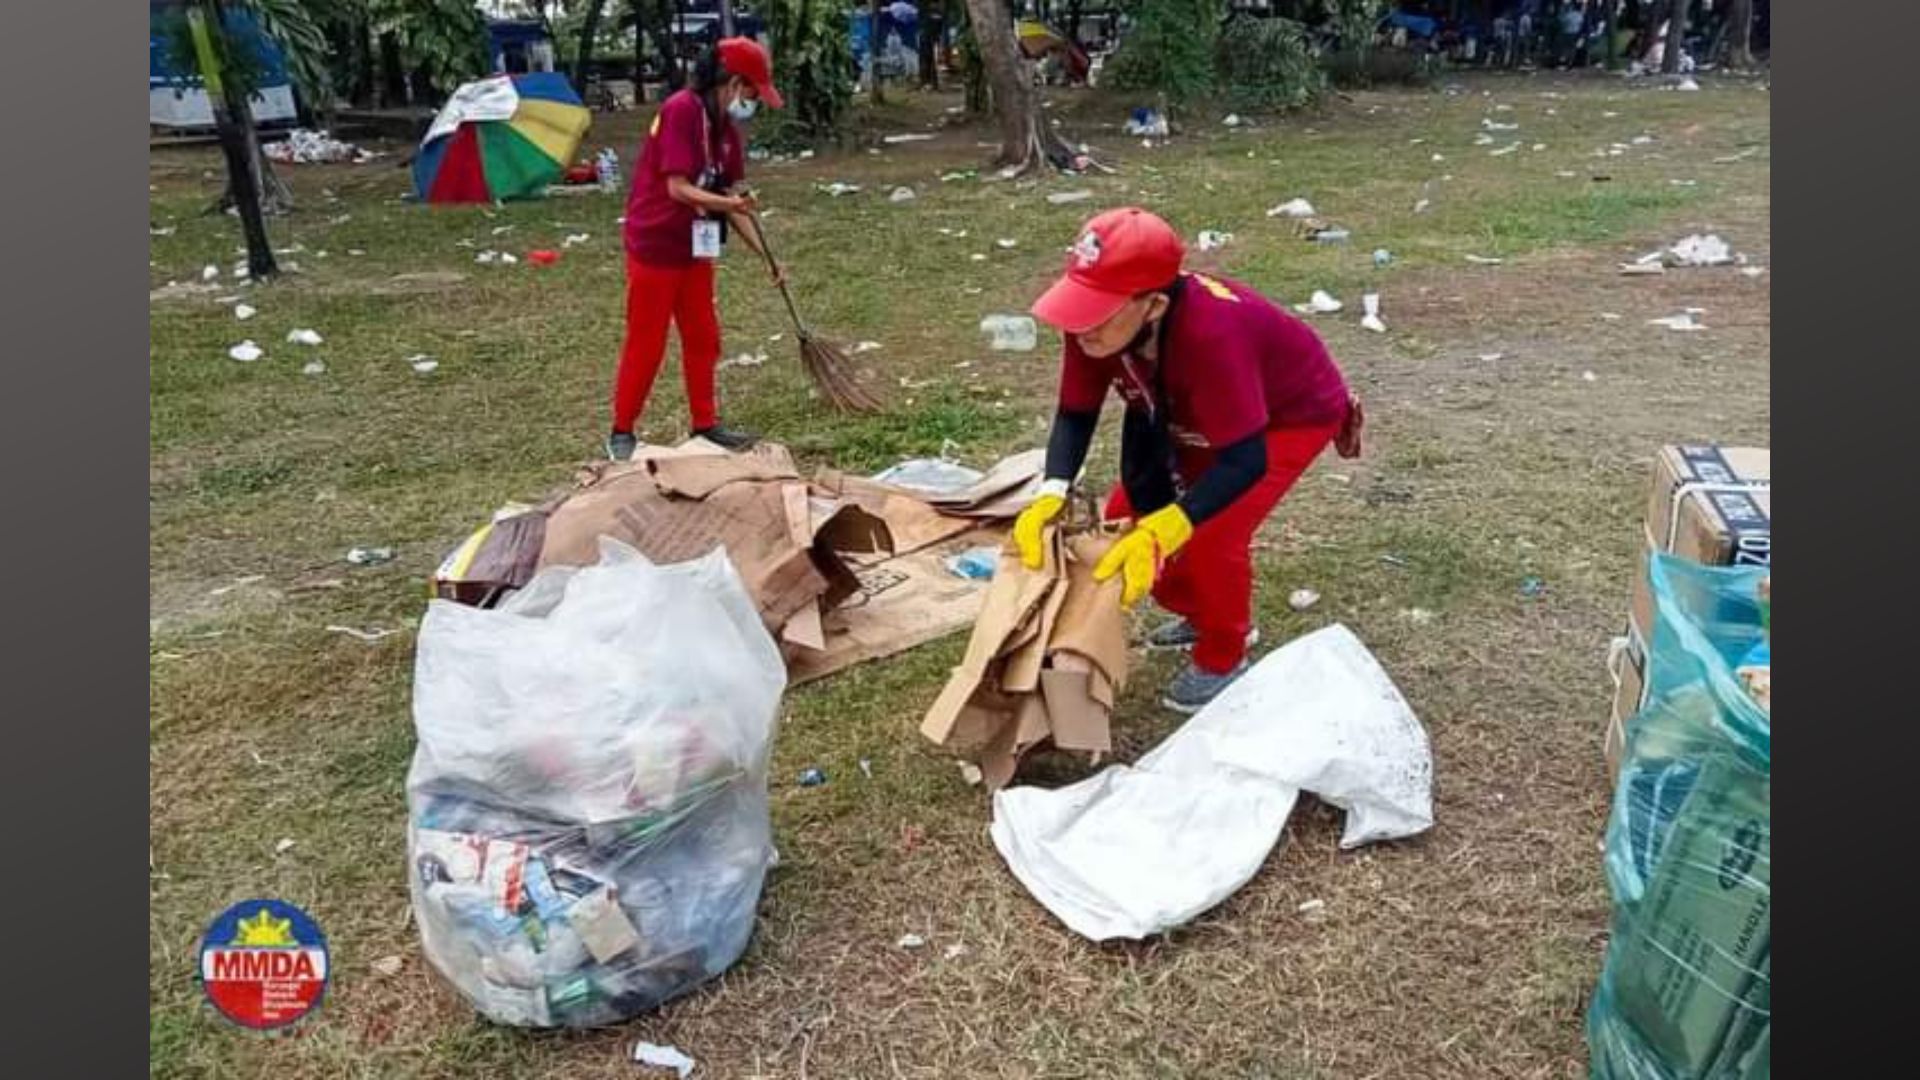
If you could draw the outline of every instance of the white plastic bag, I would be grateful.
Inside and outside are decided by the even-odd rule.
[[[410,891],[427,958],[488,1018],[515,1025],[586,1027],[626,1020],[725,971],[746,947],[771,849],[765,772],[785,677],[784,665],[735,570],[720,550],[688,563],[658,567],[624,544],[603,538],[599,563],[584,568],[549,568],[494,611],[434,600],[420,630],[413,711],[419,741],[408,780]]]
[[[1378,663],[1352,632],[1337,623],[1296,640],[1268,655],[1133,767],[1118,765],[1062,790],[1014,787],[996,793],[991,837],[1018,880],[1071,929],[1091,939],[1142,938],[1182,924],[1216,905],[1252,878],[1276,843],[1301,790],[1348,811],[1341,848],[1416,834],[1432,826],[1430,751],[1425,731]]]

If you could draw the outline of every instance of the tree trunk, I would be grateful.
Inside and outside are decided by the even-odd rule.
[[[668,62],[667,86],[670,91],[678,90],[687,82],[687,74],[679,53],[679,33],[685,26],[686,0],[662,0],[663,9],[667,17],[667,32],[664,39],[663,50]]]
[[[1603,0],[1604,36],[1604,62],[1607,70],[1616,70],[1619,65],[1619,59],[1617,42],[1618,30],[1618,12],[1620,0]]]
[[[1753,19],[1753,0],[1732,0],[1724,23],[1727,41],[1727,66],[1736,70],[1744,70],[1753,68],[1753,58],[1750,45]]]
[[[940,17],[932,12],[933,5],[923,3],[918,23],[917,46],[920,85],[924,88],[937,90],[939,85],[938,68],[936,57],[936,48],[940,34]]]
[[[1668,32],[1665,38],[1662,65],[1663,74],[1676,74],[1679,70],[1680,60],[1686,38],[1688,9],[1692,5],[1686,0],[1676,0],[1671,4],[1672,16],[1668,25]]]
[[[633,75],[635,105],[645,103],[645,85],[644,70],[646,51],[645,16],[645,0],[630,0],[629,9],[634,24]]]
[[[1069,0],[1067,10],[1064,32],[1068,41],[1073,47],[1078,48],[1080,44],[1078,34],[1079,27],[1081,23],[1083,0]]]
[[[196,50],[228,173],[228,186],[241,222],[248,253],[249,279],[261,282],[279,272],[266,231],[256,178],[259,163],[256,149],[254,160],[249,161],[247,132],[252,128],[251,109],[239,84],[222,78],[219,61],[212,47],[210,34],[222,24],[218,0],[198,0],[194,30]]]
[[[869,9],[868,57],[871,99],[875,105],[885,104],[880,69],[880,54],[882,49],[880,16],[881,4],[880,0],[870,0]]]
[[[1043,164],[1070,161],[1075,155],[1042,119],[1036,94],[1013,32],[1013,21],[1006,0],[966,0],[972,32],[992,91],[992,104],[1001,132],[1001,146],[994,163],[1022,173]]]
[[[587,80],[602,17],[605,0],[589,0],[584,16],[579,42],[572,73],[576,91],[584,95]]]
[[[731,0],[718,0],[720,31],[722,37],[735,37],[735,19]]]

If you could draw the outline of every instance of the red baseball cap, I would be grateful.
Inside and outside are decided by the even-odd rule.
[[[722,38],[717,45],[717,52],[722,68],[728,73],[745,79],[753,85],[760,100],[772,108],[783,108],[783,99],[772,83],[771,58],[766,48],[753,39],[742,37]]]
[[[1161,218],[1136,206],[1105,211],[1088,221],[1068,254],[1066,272],[1031,307],[1033,316],[1067,333],[1081,333],[1102,324],[1137,294],[1166,287],[1177,279],[1184,256],[1184,245],[1178,234]]]

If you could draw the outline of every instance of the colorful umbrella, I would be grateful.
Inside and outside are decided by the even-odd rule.
[[[575,155],[591,116],[562,74],[543,72],[515,76],[498,76],[462,85],[450,98],[429,129],[413,167],[417,195],[424,201],[440,203],[485,202],[537,195],[558,178]]]

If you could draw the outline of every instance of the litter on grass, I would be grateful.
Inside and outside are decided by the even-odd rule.
[[[1289,596],[1289,607],[1296,612],[1303,612],[1314,606],[1320,600],[1320,595],[1317,591],[1307,588],[1301,588],[1293,591]]]
[[[1233,234],[1225,232],[1210,230],[1206,230],[1199,233],[1197,239],[1197,245],[1200,251],[1205,252],[1224,247],[1233,239]]]
[[[1315,216],[1316,211],[1309,201],[1303,197],[1296,197],[1267,210],[1266,216],[1270,218],[1275,217],[1305,218]]]
[[[694,1070],[696,1062],[676,1047],[669,1045],[660,1045],[642,1041],[635,1044],[632,1055],[634,1061],[652,1068],[673,1070],[680,1080],[685,1080]]]
[[[255,308],[250,305],[243,303],[234,306],[233,313],[236,319],[244,321],[253,317],[257,312]]]
[[[321,335],[315,330],[304,328],[298,328],[288,332],[287,339],[289,343],[311,346],[319,346],[323,341]]]
[[[249,363],[259,360],[264,354],[264,350],[250,339],[233,346],[228,350],[228,354],[233,360],[245,363]]]
[[[1649,320],[1650,325],[1660,326],[1671,330],[1689,332],[1706,330],[1705,325],[1695,321],[1696,309],[1689,309],[1679,314]]]
[[[329,625],[324,629],[330,633],[339,633],[369,644],[376,643],[387,637],[398,633],[398,629],[386,628],[377,628],[366,630],[344,625]]]
[[[1384,333],[1387,328],[1379,314],[1380,308],[1380,296],[1376,293],[1365,293],[1362,298],[1364,312],[1361,322],[1362,328],[1378,333]]]
[[[302,374],[308,376],[317,376],[326,372],[326,366],[322,361],[316,360],[312,360],[303,365],[302,370]]]
[[[920,133],[905,133],[885,136],[882,141],[887,144],[897,144],[914,142],[931,141],[935,135]]]
[[[900,186],[894,188],[889,194],[889,201],[893,203],[900,203],[912,201],[917,198],[917,194],[911,187]]]
[[[833,197],[857,193],[862,190],[861,185],[851,184],[836,181],[825,184],[815,184],[816,190]]]
[[[1296,310],[1304,313],[1325,314],[1337,313],[1344,308],[1343,303],[1324,290],[1315,290],[1307,302],[1296,305]]]
[[[1715,266],[1731,263],[1734,259],[1729,244],[1716,234],[1693,234],[1683,238],[1668,248],[1664,254],[1674,263],[1681,266]]]
[[[1473,265],[1494,266],[1500,265],[1505,261],[1498,257],[1490,257],[1469,253],[1464,256],[1466,261]]]
[[[1084,201],[1093,197],[1093,192],[1086,190],[1077,190],[1050,194],[1045,199],[1051,205],[1064,205]]]

